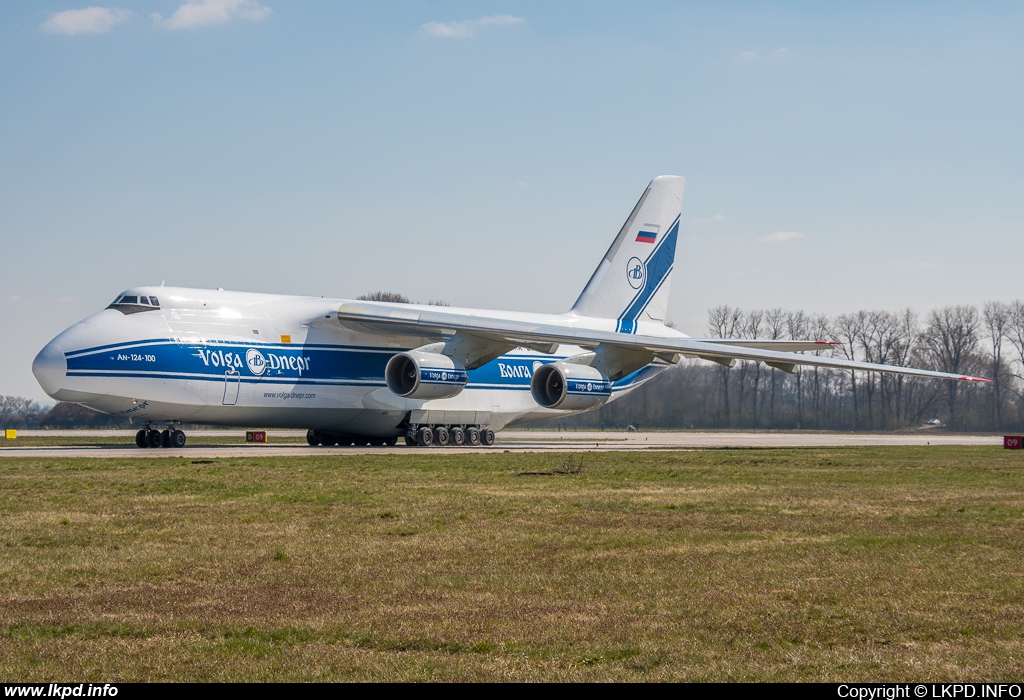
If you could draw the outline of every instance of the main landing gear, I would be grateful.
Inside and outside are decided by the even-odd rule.
[[[428,426],[424,425],[412,425],[409,429],[405,437],[406,444],[412,446],[428,447],[434,445],[442,447],[452,446],[459,447],[466,446],[475,447],[482,446],[489,447],[494,444],[495,434],[491,428],[485,426],[467,425],[469,426],[453,425],[449,426],[441,425]]]
[[[412,425],[405,436],[405,445],[428,447],[433,445],[458,447],[465,446],[477,447],[482,446],[489,447],[494,444],[495,432],[487,426],[465,425]],[[309,429],[306,436],[307,442],[310,446],[365,446],[394,446],[397,441],[396,437],[383,438]]]
[[[356,435],[345,433],[309,429],[306,436],[307,443],[311,446],[352,446],[394,446],[397,442],[397,437],[380,437]]]
[[[137,447],[142,448],[181,448],[185,446],[186,442],[186,435],[182,430],[169,423],[167,429],[159,430],[148,425],[136,433],[135,440]]]

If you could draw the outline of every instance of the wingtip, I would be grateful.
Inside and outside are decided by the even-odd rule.
[[[964,376],[960,376],[958,380],[986,383],[993,383],[993,379],[981,378],[983,377]]]

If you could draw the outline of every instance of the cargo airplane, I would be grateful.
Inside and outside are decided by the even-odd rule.
[[[402,436],[409,445],[490,445],[501,428],[595,409],[639,387],[682,358],[698,358],[731,366],[738,360],[759,361],[790,374],[802,365],[973,381],[988,380],[928,370],[866,363],[807,353],[831,348],[830,341],[692,338],[664,324],[679,232],[684,177],[656,177],[644,192],[570,311],[561,315],[154,286],[133,287],[118,295],[108,307],[68,328],[45,346],[34,360],[33,371],[44,391],[56,400],[74,402],[103,413],[126,416],[141,427],[135,439],[139,447],[183,447],[187,441],[181,423],[306,429],[310,445],[393,444]]]

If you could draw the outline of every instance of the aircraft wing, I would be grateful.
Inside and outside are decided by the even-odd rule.
[[[829,350],[842,345],[839,341],[809,340],[790,340],[740,339],[707,338],[693,340],[724,345],[737,346],[786,352],[815,351]]]
[[[761,341],[755,340],[671,338],[578,328],[572,326],[490,317],[469,312],[445,311],[443,306],[428,310],[409,305],[380,302],[359,301],[343,303],[336,314],[340,323],[353,324],[386,333],[430,338],[447,339],[458,333],[515,347],[521,346],[532,347],[554,344],[562,344],[593,348],[602,345],[629,353],[644,352],[656,357],[679,355],[710,360],[726,364],[733,359],[761,361],[790,373],[798,365],[892,373],[915,376],[986,382],[990,379],[929,370],[862,362],[766,348],[823,349],[834,345],[823,341]]]

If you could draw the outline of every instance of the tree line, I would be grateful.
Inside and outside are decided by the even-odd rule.
[[[1024,431],[1024,301],[945,306],[922,316],[910,308],[899,311],[861,311],[833,316],[774,308],[746,310],[724,305],[708,311],[707,335],[716,338],[810,339],[837,340],[843,344],[830,351],[836,357],[866,362],[916,367],[991,378],[991,385],[866,372],[803,367],[792,375],[757,362],[739,361],[732,369],[699,360],[684,360],[644,386],[596,411],[550,422],[564,429],[641,427],[646,428],[734,428],[749,429],[902,430],[937,422],[954,431]]]
[[[133,426],[126,417],[102,414],[73,403],[59,402],[51,407],[45,407],[32,400],[17,396],[0,396],[0,429],[36,429],[41,428],[64,429],[87,428],[120,428],[128,429]]]

